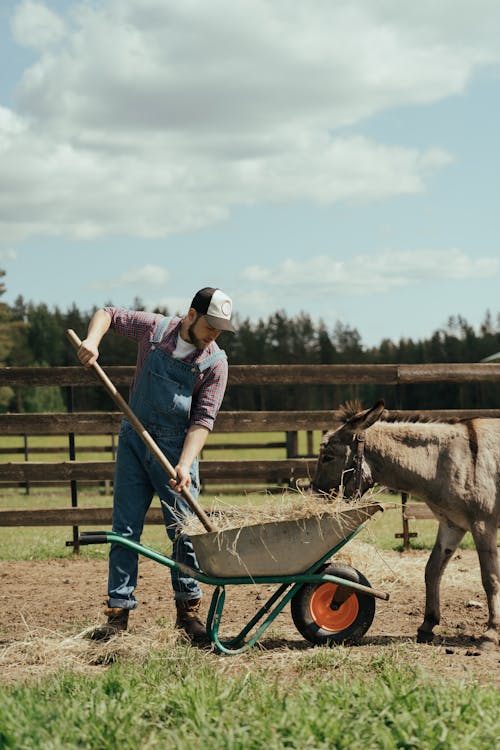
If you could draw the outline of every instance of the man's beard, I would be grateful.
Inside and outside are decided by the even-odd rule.
[[[198,349],[206,348],[204,342],[198,338],[194,332],[194,327],[201,316],[200,313],[189,327],[187,332],[190,343]]]

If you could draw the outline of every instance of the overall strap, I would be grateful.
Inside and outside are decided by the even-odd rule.
[[[173,317],[168,316],[164,316],[160,321],[157,326],[156,330],[153,336],[152,341],[154,343],[160,343]]]
[[[210,367],[217,361],[221,359],[227,359],[227,356],[224,350],[219,350],[210,355],[206,358],[197,364],[200,372],[203,372]]]

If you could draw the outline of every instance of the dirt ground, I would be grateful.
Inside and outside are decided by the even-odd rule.
[[[415,635],[422,618],[424,602],[424,568],[429,552],[411,551],[406,553],[380,552],[355,540],[346,559],[365,574],[373,587],[390,592],[390,602],[377,601],[374,622],[360,645],[351,649],[357,660],[371,660],[377,652],[402,647],[430,673],[460,679],[471,679],[500,686],[500,649],[479,654],[477,640],[484,629],[487,618],[486,599],[481,585],[476,552],[465,550],[458,552],[450,563],[442,582],[442,619],[434,645],[415,644]],[[57,663],[56,654],[60,654],[62,645],[103,620],[107,567],[106,562],[75,557],[71,559],[42,562],[10,561],[0,563],[0,678],[7,681],[40,676]],[[140,606],[131,616],[130,638],[153,632],[172,633],[174,616],[167,568],[141,557],[139,585],[136,594]],[[267,660],[279,659],[281,671],[288,658],[292,669],[297,657],[314,648],[296,631],[287,606],[252,651]],[[228,587],[221,631],[222,636],[235,635],[257,610],[275,587],[244,586]],[[212,588],[204,587],[204,611],[208,610]]]

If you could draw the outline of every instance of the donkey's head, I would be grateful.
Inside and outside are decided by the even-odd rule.
[[[385,406],[383,401],[379,401],[370,409],[362,411],[352,405],[345,405],[341,410],[343,422],[341,426],[334,430],[325,434],[321,442],[319,455],[312,484],[314,490],[319,492],[330,493],[334,491],[347,500],[362,496],[374,483],[371,471],[364,455],[364,431],[376,422],[383,414]]]

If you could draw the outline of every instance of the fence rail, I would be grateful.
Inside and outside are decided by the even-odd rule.
[[[123,415],[117,412],[75,412],[69,413],[22,414],[18,413],[0,414],[0,434],[6,436],[33,435],[66,435],[71,432],[81,435],[102,435],[118,433]],[[338,410],[276,411],[221,411],[217,418],[213,434],[226,433],[279,432],[309,430],[328,430],[338,421],[340,414]],[[421,416],[425,418],[444,419],[456,418],[461,419],[483,417],[500,417],[500,409],[458,409],[454,410],[388,410],[390,418],[409,419]]]
[[[295,478],[304,478],[310,476],[313,469],[314,460],[300,458],[272,459],[252,460],[248,459],[228,460],[204,460],[200,462],[200,473],[204,481],[209,480],[217,484],[245,481],[249,484],[276,484],[280,482],[290,482]],[[0,477],[2,481],[13,483],[23,483],[33,481],[42,482],[80,481],[113,479],[115,461],[89,461],[73,460],[58,462],[7,462],[1,465]]]
[[[309,365],[232,365],[229,369],[228,386],[268,385],[318,385],[363,384],[394,385],[439,382],[467,383],[474,382],[500,382],[500,363],[451,363],[445,364]],[[91,370],[79,366],[75,367],[5,367],[0,369],[0,386],[87,386],[96,384],[96,378]],[[135,367],[127,366],[109,366],[104,370],[116,386],[126,386],[131,383]]]
[[[74,412],[42,414],[0,414],[0,433],[4,436],[24,436],[25,448],[12,448],[12,455],[23,452],[27,455],[26,437],[66,435],[73,446],[71,460],[54,462],[24,461],[5,461],[0,464],[0,485],[70,483],[73,507],[61,509],[0,510],[0,526],[73,526],[73,532],[78,524],[110,524],[112,508],[78,508],[76,500],[76,484],[113,480],[114,461],[84,461],[74,455],[74,436],[111,435],[113,439],[119,431],[122,415],[115,412]],[[260,444],[267,447],[281,445],[287,449],[287,459],[251,459],[216,460],[201,459],[200,466],[201,480],[219,484],[287,485],[311,476],[315,462],[313,456],[297,456],[297,436],[300,431],[308,432],[308,448],[312,431],[325,431],[332,428],[339,416],[338,410],[260,411],[219,412],[214,433],[245,433],[284,432],[285,440],[281,443],[271,442]],[[500,382],[500,364],[493,363],[457,364],[340,365],[276,365],[230,366],[228,388],[242,386],[371,384],[396,386],[407,384],[440,382],[459,383]],[[69,387],[98,386],[94,373],[79,366],[47,368],[0,368],[0,386],[64,386]],[[391,417],[405,419],[421,415],[438,419],[489,417],[500,418],[500,409],[459,409],[455,410],[390,410]],[[411,535],[408,528],[409,520],[432,517],[426,506],[409,504],[404,500],[402,507],[403,536],[405,548]],[[129,386],[133,376],[134,367],[105,367],[108,377],[119,387]],[[151,508],[146,523],[162,523],[161,510]],[[247,442],[239,445],[243,450],[257,444]],[[92,450],[87,446],[80,451]],[[3,456],[9,449],[2,449]]]

